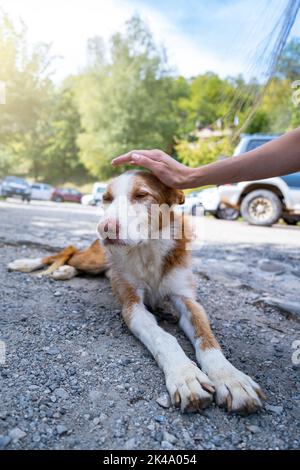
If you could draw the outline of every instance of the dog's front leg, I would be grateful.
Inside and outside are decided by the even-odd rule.
[[[123,303],[123,317],[129,328],[133,333],[150,351],[165,374],[166,385],[173,404],[181,405],[181,411],[195,411],[203,408],[210,404],[214,390],[210,381],[206,375],[187,357],[175,338],[158,326],[154,316],[146,309],[142,301],[131,302],[133,300]]]
[[[212,382],[216,390],[216,401],[221,406],[225,406],[229,411],[233,411],[245,414],[253,412],[261,408],[262,404],[261,399],[265,398],[258,384],[247,375],[235,368],[225,357],[222,352],[220,347],[211,330],[207,316],[202,306],[192,298],[188,298],[184,296],[176,295],[172,297],[173,305],[180,314],[180,320],[179,324],[191,341],[195,348],[196,358],[202,369],[208,376]]]

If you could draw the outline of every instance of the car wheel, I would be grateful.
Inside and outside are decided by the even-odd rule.
[[[285,223],[289,225],[297,225],[298,222],[300,222],[300,217],[289,215],[285,215],[282,217]]]
[[[276,223],[279,219],[281,215],[282,211],[282,206],[281,202],[279,198],[276,194],[269,190],[265,190],[255,190],[246,195],[242,202],[241,207],[241,214],[243,217],[249,224],[263,226],[270,226]]]
[[[215,215],[216,218],[226,220],[236,220],[239,216],[240,215],[239,210],[233,208],[227,207],[219,207]]]
[[[59,196],[55,196],[53,199],[54,202],[58,202],[59,203],[63,202],[63,198]]]

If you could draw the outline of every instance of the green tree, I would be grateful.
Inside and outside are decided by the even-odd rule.
[[[42,163],[40,154],[41,140],[49,115],[47,110],[50,105],[53,88],[47,73],[50,61],[49,46],[44,44],[38,44],[31,49],[27,48],[26,37],[26,30],[23,25],[18,31],[6,15],[2,14],[0,18],[0,80],[6,84],[6,103],[1,105],[0,122],[0,138],[1,154],[9,158],[10,164],[6,164],[6,168],[14,169],[18,164],[18,172],[33,171],[36,178],[40,174]]]
[[[299,125],[298,112],[297,108],[292,104],[292,92],[293,94],[292,82],[298,78],[300,73],[300,38],[293,38],[286,46],[278,63],[277,72],[266,88],[263,95],[261,103],[245,131],[250,133],[257,132],[265,132],[280,133]]]
[[[191,82],[188,96],[182,98],[179,103],[180,110],[186,113],[186,128],[190,131],[194,130],[197,127],[205,127],[214,124],[219,118],[223,118],[226,114],[226,121],[233,120],[233,115],[228,116],[227,114],[234,97],[235,87],[229,80],[223,80],[213,73],[209,72],[194,78]]]
[[[290,129],[293,129],[300,126],[300,105],[293,107],[292,113]]]
[[[110,53],[111,60],[107,63],[102,58],[97,60],[77,81],[76,93],[83,131],[79,136],[80,158],[84,164],[93,175],[104,178],[108,177],[114,172],[123,171],[119,168],[114,170],[110,164],[112,158],[133,148],[149,148],[158,147],[170,152],[173,148],[173,136],[177,133],[179,119],[175,112],[174,97],[178,98],[179,88],[175,86],[168,70],[164,51],[159,50],[155,44],[151,34],[139,17],[135,16],[126,25],[126,30],[124,34],[118,33],[111,38]],[[99,51],[98,47],[93,47],[93,51]]]
[[[259,108],[252,118],[245,130],[245,132],[250,134],[259,133],[266,133],[270,131],[270,126],[271,128],[270,121],[271,121],[269,113],[267,111],[260,109]]]
[[[265,93],[259,110],[267,115],[269,121],[268,132],[277,133],[283,132],[289,128],[291,121],[293,104],[292,103],[292,93],[293,91],[289,79],[282,79],[275,77],[269,85]]]
[[[284,49],[281,57],[279,60],[277,70],[277,75],[281,78],[286,78],[292,81],[299,79],[300,75],[300,37],[295,37],[288,42]]]
[[[231,155],[233,150],[232,145],[228,137],[219,138],[213,137],[206,139],[200,139],[196,142],[189,142],[186,140],[182,140],[177,143],[176,148],[177,154],[180,161],[186,165],[192,167],[196,167],[210,163],[216,161],[219,157],[223,156],[227,156]]]
[[[50,117],[42,153],[45,158],[45,162],[44,177],[52,182],[61,183],[75,179],[79,175],[88,177],[85,169],[79,160],[79,149],[77,143],[77,138],[80,132],[80,116],[74,102],[74,95],[72,85],[72,80],[65,83],[61,89],[57,91],[54,97],[52,113]]]

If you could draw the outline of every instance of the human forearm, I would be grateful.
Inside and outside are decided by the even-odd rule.
[[[181,164],[165,153],[159,150],[134,150],[113,160],[113,165],[130,164],[145,167],[152,171],[162,182],[171,187],[181,189],[185,189],[214,184],[218,185],[242,181],[262,179],[300,171],[300,127],[256,149],[241,155],[237,157],[233,157],[194,169]]]
[[[187,183],[189,188],[213,184],[222,184],[233,183],[241,181],[248,181],[273,177],[295,172],[300,170],[300,127],[277,139],[270,142],[256,149],[241,155],[237,157],[233,157],[194,169],[190,170]]]

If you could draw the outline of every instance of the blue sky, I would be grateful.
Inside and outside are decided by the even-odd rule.
[[[242,73],[248,76],[257,72],[251,67],[259,44],[265,39],[288,0],[41,0],[0,0],[0,5],[15,19],[22,18],[28,26],[29,41],[46,41],[52,43],[53,53],[61,57],[56,66],[56,76],[58,80],[70,73],[78,71],[86,63],[86,42],[89,37],[96,35],[103,36],[106,40],[116,31],[121,30],[125,22],[132,14],[137,13],[147,22],[158,43],[164,43],[167,49],[170,63],[179,73],[187,77],[210,70],[224,76]],[[300,36],[300,20],[299,17],[291,34]]]

